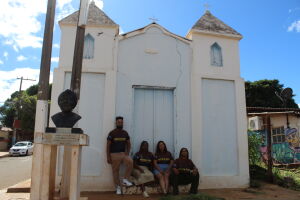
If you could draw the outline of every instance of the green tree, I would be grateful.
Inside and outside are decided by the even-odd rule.
[[[246,98],[246,103],[247,107],[266,107],[279,108],[283,107],[283,104],[280,99],[276,96],[275,92],[277,92],[279,95],[284,88],[284,85],[279,83],[280,82],[276,79],[272,80],[263,79],[265,80],[260,80],[252,82],[249,81],[245,82]],[[287,107],[292,108],[298,108],[298,106],[293,98],[295,94],[291,99],[287,101]]]
[[[261,158],[260,153],[259,146],[260,148],[261,142],[261,136],[258,134],[253,133],[249,135],[248,136],[248,145],[249,163],[251,165],[255,165],[259,163]]]
[[[36,95],[30,96],[27,93],[23,92],[22,95],[20,99],[20,105],[19,114],[21,121],[21,128],[24,130],[33,132],[34,131],[35,115],[37,98]]]
[[[26,88],[26,93],[30,96],[37,95],[38,91],[38,84],[30,86],[27,90]]]
[[[38,91],[38,84],[30,86],[27,90],[26,88],[26,93],[30,96],[37,95]],[[49,87],[49,97],[51,97],[52,84],[50,84]]]
[[[10,98],[6,100],[2,106],[0,108],[0,120],[3,125],[7,127],[12,127],[13,125],[14,117],[15,119],[17,112],[19,117],[17,118],[21,120],[21,129],[28,131],[34,131],[35,116],[37,97],[38,89],[38,85],[32,85],[32,86],[25,90],[20,92],[16,91],[12,93]],[[51,94],[52,85],[50,85],[49,88],[49,94]]]
[[[11,105],[10,106],[8,101],[6,101],[3,106],[0,107],[0,118],[2,125],[6,126],[7,127],[12,127],[13,125],[13,123],[16,111],[14,106]]]

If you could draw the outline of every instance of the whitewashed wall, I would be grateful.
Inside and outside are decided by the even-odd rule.
[[[116,114],[124,116],[125,124],[125,128],[129,133],[133,133],[133,109],[134,91],[133,86],[138,85],[142,86],[174,89],[174,146],[176,157],[181,147],[191,147],[191,141],[190,86],[191,49],[188,41],[176,38],[157,25],[152,24],[140,33],[133,36],[126,36],[122,37],[119,43],[118,60],[117,86],[116,109]]]
[[[83,59],[81,94],[82,99],[78,108],[80,115],[84,118],[79,121],[79,127],[83,129],[90,137],[91,141],[89,147],[83,147],[83,153],[82,168],[81,189],[84,191],[108,191],[113,189],[111,166],[106,163],[106,140],[108,132],[114,128],[115,106],[116,72],[116,54],[118,45],[115,37],[118,33],[118,27],[93,26],[95,27],[87,27],[86,34],[91,34],[95,39],[94,59]],[[72,65],[74,48],[76,27],[69,25],[61,25],[61,29],[62,33],[61,37],[59,67],[54,69],[54,73],[52,91],[52,102],[50,112],[50,116],[60,111],[57,103],[57,99],[59,95],[64,89],[69,87],[70,73],[72,69]],[[61,147],[59,152],[58,165],[58,173],[61,168],[63,151]],[[59,184],[60,176],[57,176],[56,188]],[[50,120],[50,126],[54,126],[52,120]]]
[[[192,87],[192,139],[193,159],[199,168],[201,179],[200,188],[220,188],[247,187],[249,183],[248,155],[246,106],[245,97],[244,81],[240,76],[238,39],[234,39],[206,34],[191,32],[187,37],[192,40],[193,58],[191,83]],[[216,42],[221,46],[222,50],[223,66],[221,67],[211,66],[210,53],[210,46]],[[209,168],[208,163],[212,164],[215,163],[222,164],[226,167],[212,166]],[[212,142],[211,144],[214,148],[209,147],[205,148],[205,142]],[[224,83],[231,82],[232,88],[226,87],[226,84],[221,84],[222,80]],[[214,84],[218,85],[218,89],[213,90],[209,87]],[[224,123],[229,123],[229,118],[233,118],[229,126]],[[206,98],[219,98],[217,101],[213,99],[210,100]],[[218,116],[220,113],[220,116],[213,119],[212,115]],[[227,96],[222,97],[220,93]],[[227,91],[225,95],[222,91]],[[232,100],[236,102],[232,104]],[[214,114],[209,112],[215,112]]]
[[[113,57],[116,50],[115,41],[115,37],[117,33],[117,28],[97,27],[90,27],[90,26],[86,28],[85,35],[90,34],[95,40],[94,59],[83,59],[83,68],[87,71],[111,70],[112,70],[114,65],[114,61]],[[63,67],[66,68],[71,69],[73,61],[74,47],[75,44],[76,28],[75,26],[65,25],[61,25],[61,37],[60,52],[59,67]]]
[[[280,116],[276,116],[272,115],[274,116],[271,115],[271,122],[272,128],[277,128],[283,126],[286,128],[287,128],[287,122],[286,115],[284,114]],[[293,115],[289,115],[289,123],[291,128],[297,128],[298,132],[299,135],[300,125],[300,118],[297,117]]]
[[[119,115],[124,116],[126,130],[131,134],[133,130],[134,104],[134,87],[170,90],[173,94],[174,116],[174,150],[176,158],[181,147],[188,147],[192,153],[192,159],[199,168],[201,179],[200,188],[209,188],[247,187],[249,180],[247,143],[247,127],[244,82],[240,75],[238,40],[194,33],[188,37],[194,41],[187,40],[168,32],[158,25],[152,24],[145,28],[122,36],[114,37],[118,32],[118,28],[104,27],[88,27],[85,34],[90,33],[95,39],[95,54],[94,59],[83,61],[83,79],[87,78],[91,81],[83,80],[82,86],[86,91],[82,93],[87,99],[82,101],[88,102],[88,98],[97,98],[94,103],[99,109],[79,109],[79,114],[96,118],[89,121],[83,120],[79,125],[90,134],[94,140],[85,152],[93,152],[83,165],[82,190],[89,191],[108,191],[113,189],[111,166],[107,164],[105,159],[106,137],[109,131],[114,128],[114,116]],[[226,163],[227,170],[218,167],[216,172],[213,167],[209,173],[204,157],[209,155],[202,144],[206,139],[210,142],[219,137],[215,129],[211,137],[206,127],[221,128],[223,122],[219,120],[215,122],[204,118],[208,112],[204,108],[204,97],[210,88],[203,84],[206,80],[214,83],[231,82],[228,91],[232,94],[224,99],[231,99],[230,103],[225,105],[231,112],[230,117],[234,118],[231,125],[222,132],[222,139],[233,138],[226,143],[232,146],[224,152],[228,153],[236,150],[232,158],[227,160],[221,157],[217,162],[234,162],[232,171],[228,170],[231,163]],[[56,100],[68,82],[67,77],[72,68],[73,52],[75,37],[75,26],[61,25],[62,33],[59,67],[54,70],[54,77],[52,93],[52,102],[50,116],[60,111]],[[223,67],[216,67],[210,66],[210,47],[215,41],[222,47],[223,57]],[[211,164],[219,154],[227,144],[223,143],[220,147],[212,148]],[[219,98],[219,102],[224,102],[218,93],[212,93],[210,97]],[[103,122],[95,127],[95,121],[100,122],[102,116]],[[99,115],[100,110],[103,101],[103,115]],[[95,90],[99,89],[99,94],[95,95]],[[221,83],[218,90],[224,89]],[[214,108],[212,101],[209,107]],[[228,117],[223,112],[222,117]],[[49,124],[53,126],[52,120]],[[103,95],[103,99],[99,96]]]

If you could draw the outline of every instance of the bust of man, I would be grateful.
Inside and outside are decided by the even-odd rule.
[[[77,97],[75,93],[68,89],[67,89],[59,95],[58,100],[58,104],[62,112],[57,113],[51,117],[56,127],[63,128],[71,128],[75,125],[77,121],[81,119],[81,116],[77,114],[72,112],[72,110],[76,107],[77,103]]]

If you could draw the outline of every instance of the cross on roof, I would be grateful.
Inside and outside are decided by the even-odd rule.
[[[153,17],[151,18],[150,16],[149,20],[152,20],[150,21],[157,23],[155,22],[159,21],[157,18]]]
[[[206,11],[208,11],[211,6],[207,3],[205,3],[204,6]]]

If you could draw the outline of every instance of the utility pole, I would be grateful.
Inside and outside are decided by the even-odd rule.
[[[13,146],[16,142],[17,130],[18,127],[15,126],[17,126],[17,122],[20,118],[19,113],[20,115],[20,102],[21,96],[22,86],[23,80],[33,81],[37,81],[33,79],[24,79],[23,76],[20,78],[16,78],[19,79],[20,79],[20,83],[18,96],[16,110],[16,115],[14,121],[14,125],[13,129],[14,127],[13,133],[12,142]]]
[[[43,43],[41,60],[39,82],[39,87],[38,91],[37,100],[35,128],[34,138],[36,139],[40,134],[44,132],[46,127],[48,123],[48,111],[49,89],[49,81],[50,73],[51,59],[53,36],[53,30],[54,26],[55,12],[56,0],[48,0],[47,8],[47,12],[45,22],[44,36]],[[55,166],[50,165],[51,156],[56,153],[56,149],[49,147],[51,145],[45,145],[45,147],[41,144],[35,144],[32,162],[31,185],[31,189],[30,200],[53,199],[53,194],[49,194],[50,188],[55,184],[46,178],[48,177],[43,175],[51,172],[50,168]],[[47,197],[42,195],[49,193]],[[47,167],[44,166],[51,166]]]
[[[267,135],[267,154],[268,158],[267,167],[267,177],[270,182],[273,182],[273,175],[272,171],[273,167],[272,150],[272,145],[271,126],[271,122],[270,115],[268,114],[266,115],[265,116],[265,127]]]
[[[70,88],[76,95],[78,99],[77,107],[75,109],[75,113],[78,108],[80,100],[80,93],[81,79],[82,69],[83,51],[84,45],[85,27],[87,24],[88,16],[88,12],[90,0],[80,0],[79,14],[78,19],[76,35],[74,52],[73,56],[73,60],[71,80]],[[66,146],[64,147],[63,166],[63,174],[61,182],[60,198],[68,198],[69,193],[70,175],[71,157],[72,151],[71,147]]]
[[[83,53],[84,45],[85,27],[87,23],[88,18],[88,14],[89,4],[90,0],[81,0],[80,3],[79,13],[78,20],[76,35],[74,52],[73,57],[72,74],[70,88],[72,91],[76,93],[78,100],[80,99],[80,93],[81,77],[82,67]]]

